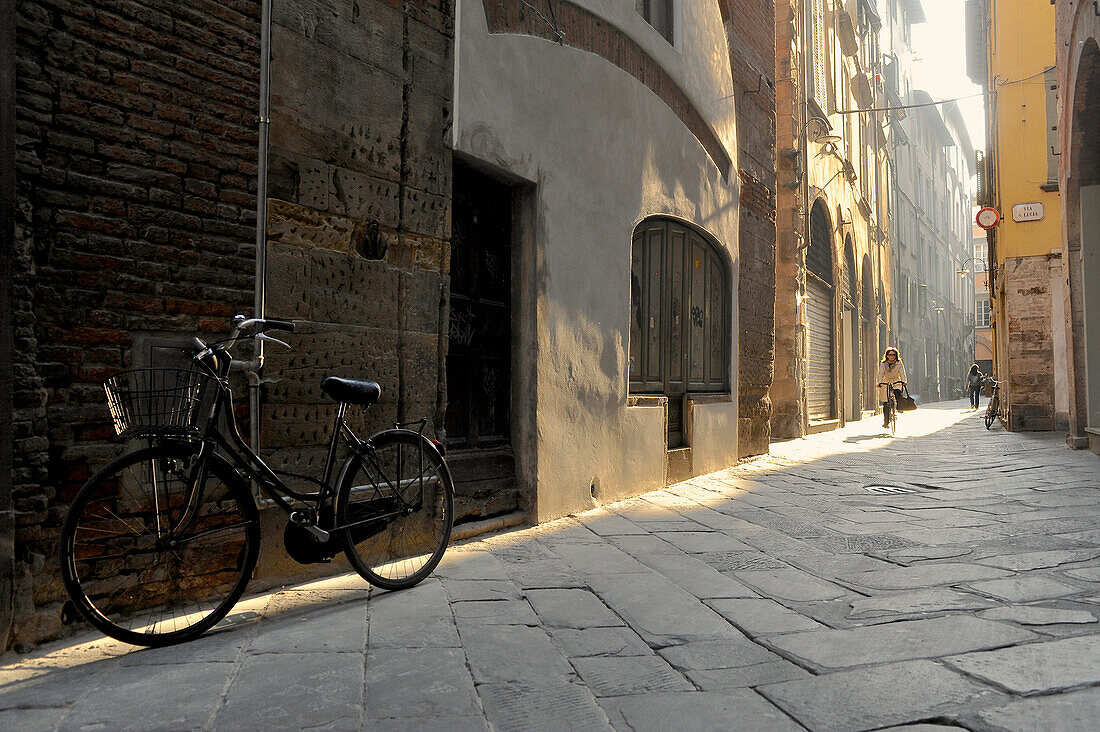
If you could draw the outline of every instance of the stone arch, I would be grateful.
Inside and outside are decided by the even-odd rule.
[[[872,409],[876,399],[876,384],[875,380],[878,357],[875,333],[877,322],[877,315],[875,305],[875,286],[870,256],[864,253],[861,265],[861,317],[860,321],[863,362],[863,403],[865,409]]]
[[[1087,427],[1100,428],[1100,376],[1089,376],[1100,372],[1100,290],[1085,285],[1100,281],[1100,47],[1091,36],[1083,44],[1079,53],[1072,85],[1073,94],[1068,111],[1070,118],[1069,143],[1064,151],[1069,157],[1066,194],[1063,200],[1066,213],[1066,254],[1063,265],[1068,269],[1069,293],[1068,335],[1072,345],[1067,354],[1071,438],[1085,439]]]
[[[812,206],[810,214],[810,238],[806,253],[806,290],[804,302],[807,327],[806,377],[807,413],[809,419],[817,420],[832,419],[836,417],[835,369],[836,365],[836,288],[834,275],[836,264],[833,230],[829,217],[828,206],[819,198]]]

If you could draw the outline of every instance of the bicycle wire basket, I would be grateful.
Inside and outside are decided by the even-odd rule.
[[[122,372],[103,383],[116,434],[125,438],[145,436],[198,436],[203,432],[205,412],[202,408],[208,384],[213,378],[201,371],[163,368],[148,368]]]

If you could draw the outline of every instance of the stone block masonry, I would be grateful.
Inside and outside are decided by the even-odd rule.
[[[1048,256],[1008,258],[1002,267],[1006,317],[1008,321],[1004,329],[1007,351],[1007,390],[1012,430],[1047,431],[1055,429],[1055,364],[1050,265]]]
[[[144,364],[145,357],[135,345],[135,334],[223,333],[232,314],[250,311],[253,300],[259,30],[260,0],[28,0],[17,5],[16,167],[17,177],[16,235],[12,264],[14,341],[13,490],[16,529],[15,616],[9,643],[18,647],[60,634],[63,592],[57,573],[56,540],[65,505],[86,477],[119,450],[108,421],[100,381],[122,369]]]

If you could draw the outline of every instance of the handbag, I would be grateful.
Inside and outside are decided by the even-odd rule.
[[[896,398],[898,411],[903,412],[915,410],[917,407],[915,400],[909,395],[907,385],[904,388],[905,392],[904,394]]]

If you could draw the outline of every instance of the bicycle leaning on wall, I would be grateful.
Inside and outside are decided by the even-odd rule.
[[[1002,401],[1001,394],[1002,382],[996,381],[991,377],[987,377],[985,384],[989,386],[991,394],[984,417],[985,425],[987,429],[991,429],[993,422],[999,418],[1003,426],[1007,424],[1007,409],[1002,407]]]
[[[327,376],[320,386],[338,405],[322,478],[272,470],[242,439],[235,420],[229,373],[251,371],[252,364],[232,358],[230,350],[239,339],[254,338],[285,344],[264,331],[294,331],[293,322],[236,317],[228,339],[208,345],[197,338],[190,369],[144,369],[122,373],[104,383],[117,434],[145,445],[112,461],[89,479],[72,500],[62,527],[60,550],[62,578],[73,604],[90,623],[112,638],[137,645],[160,646],[196,638],[223,618],[243,594],[258,559],[261,519],[250,481],[289,516],[284,542],[292,557],[301,562],[324,561],[343,551],[356,571],[371,584],[391,591],[411,587],[430,575],[444,554],[453,526],[453,484],[440,443],[423,435],[426,420],[393,427],[361,440],[344,420],[350,404],[367,408],[381,396],[377,382]],[[290,489],[280,476],[305,479],[317,487],[309,493]],[[348,455],[337,473],[335,464],[341,444]]]

